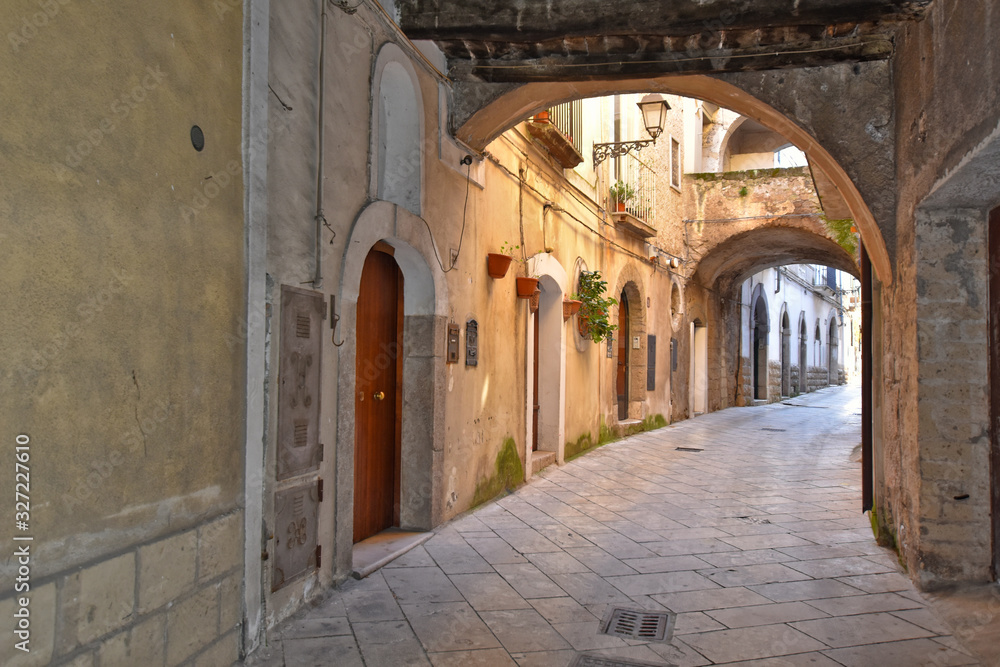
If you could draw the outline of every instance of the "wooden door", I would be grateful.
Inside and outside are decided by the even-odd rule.
[[[630,336],[629,325],[629,306],[626,293],[623,291],[619,298],[618,351],[616,387],[619,420],[625,420],[628,416],[628,390],[629,340]]]
[[[354,542],[358,542],[398,523],[399,501],[401,378],[402,322],[402,275],[393,257],[377,248],[369,253],[363,269],[357,308],[357,336],[355,415]]]
[[[533,340],[533,360],[532,401],[533,405],[532,416],[533,429],[532,434],[532,451],[538,451],[539,411],[540,407],[539,400],[539,324],[540,320],[539,315],[540,309],[536,309],[533,316],[534,335]]]

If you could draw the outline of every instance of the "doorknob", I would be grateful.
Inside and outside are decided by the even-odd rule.
[[[380,401],[384,400],[385,396],[384,392],[380,391],[377,391],[373,396],[374,400],[379,401]]]

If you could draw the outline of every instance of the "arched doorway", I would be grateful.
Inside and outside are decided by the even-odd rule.
[[[752,320],[753,324],[753,372],[754,400],[767,400],[768,394],[768,334],[769,330],[766,299],[761,295],[755,300]]]
[[[403,275],[393,256],[392,246],[380,242],[369,252],[363,267],[358,299],[356,330],[354,492],[354,543],[361,541],[400,523],[400,479],[402,387],[402,360],[399,353],[403,348]]]
[[[828,336],[828,363],[829,385],[840,385],[839,376],[839,329],[836,317],[831,317]]]
[[[791,396],[791,364],[790,356],[791,354],[790,345],[791,331],[787,311],[782,313],[781,326],[781,392],[782,396]]]
[[[799,375],[798,392],[805,393],[809,391],[808,378],[808,334],[805,319],[803,314],[800,320],[799,335]]]
[[[616,383],[617,414],[620,421],[626,420],[628,416],[629,394],[629,367],[631,359],[630,346],[628,342],[630,338],[630,319],[629,302],[627,291],[623,289],[619,296],[617,356]]]
[[[701,319],[696,319],[691,326],[691,346],[692,369],[691,374],[692,410],[695,415],[707,413],[708,399],[708,328]]]

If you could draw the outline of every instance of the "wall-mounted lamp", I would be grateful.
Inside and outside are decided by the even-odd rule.
[[[642,113],[645,129],[652,139],[625,142],[595,143],[593,157],[595,167],[608,158],[615,158],[623,156],[633,151],[639,152],[643,148],[654,144],[665,128],[667,113],[670,107],[663,96],[657,93],[652,93],[643,97],[637,105]]]

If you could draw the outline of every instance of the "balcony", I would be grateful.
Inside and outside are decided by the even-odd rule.
[[[547,111],[548,119],[542,121],[542,114],[538,114],[527,122],[527,132],[543,146],[564,169],[573,169],[584,161],[579,143],[582,136],[582,101],[578,100],[573,102],[557,105]]]
[[[614,177],[616,160],[605,161],[606,168],[602,169],[599,186],[607,195],[607,209],[617,228],[642,238],[656,237],[657,231],[655,226],[656,212],[656,172],[649,165],[630,153],[617,159],[617,181]]]

